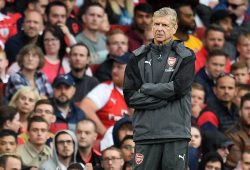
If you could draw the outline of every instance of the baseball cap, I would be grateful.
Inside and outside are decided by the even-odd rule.
[[[230,148],[233,144],[234,143],[230,140],[226,140],[228,141],[224,141],[223,144],[222,142],[220,146],[223,148]]]
[[[67,74],[63,74],[65,75],[60,75],[54,79],[53,86],[54,87],[56,87],[61,84],[65,84],[70,86],[74,86],[75,84],[73,77]]]
[[[123,54],[123,55],[111,58],[116,62],[122,64],[127,64],[129,61],[131,53],[127,52]]]

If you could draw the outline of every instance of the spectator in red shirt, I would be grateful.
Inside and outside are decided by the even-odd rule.
[[[206,59],[209,52],[216,49],[223,49],[224,44],[225,42],[225,38],[224,31],[220,26],[216,25],[212,25],[206,29],[205,35],[204,46],[196,53],[195,70],[196,74],[206,63]],[[226,72],[230,72],[230,59],[227,59],[226,67],[225,70]],[[225,52],[226,54],[226,51]]]

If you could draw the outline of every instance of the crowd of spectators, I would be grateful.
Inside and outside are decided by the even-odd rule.
[[[133,108],[128,107],[123,96],[123,84],[126,65],[129,61],[132,52],[142,45],[150,46],[153,41],[152,23],[154,11],[162,7],[168,6],[176,10],[178,17],[178,28],[172,40],[183,42],[185,46],[193,50],[196,54],[195,69],[196,74],[192,88],[192,118],[191,139],[189,145],[189,162],[188,166],[190,170],[250,170],[250,11],[248,0],[100,0],[0,0],[0,155],[0,170],[18,169],[45,170],[111,170],[132,170],[135,144],[133,140],[133,130],[132,126]]]

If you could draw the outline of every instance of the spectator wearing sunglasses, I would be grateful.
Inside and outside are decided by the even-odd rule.
[[[248,0],[227,0],[226,4],[228,12],[231,14],[233,14],[237,17],[235,23],[236,24],[239,26],[244,25],[248,20],[249,22],[249,16],[247,16],[246,11],[247,13],[248,4]]]
[[[215,98],[207,102],[207,106],[201,113],[198,119],[197,123],[201,128],[202,131],[207,131],[218,130],[222,132],[225,132],[228,128],[236,123],[239,119],[238,107],[233,103],[233,100],[236,94],[236,81],[233,75],[225,73],[220,73],[222,74],[219,74],[215,81],[215,86],[213,87],[214,95],[215,93]]]
[[[237,36],[238,38],[239,33],[244,32],[245,32],[250,29],[250,19],[249,15],[247,15],[248,6],[249,6],[248,0],[227,0],[226,3],[227,9],[230,15],[231,14],[232,14],[236,16],[236,18],[233,24],[233,30],[231,39],[232,38],[236,43]]]
[[[225,41],[223,48],[227,53],[229,56],[231,61],[235,61],[236,59],[236,52],[235,41],[232,40],[231,35],[232,37],[233,26],[233,22],[236,17],[232,14],[228,14],[230,13],[226,10],[217,10],[213,12],[210,18],[210,24],[216,24],[220,26],[224,31]]]

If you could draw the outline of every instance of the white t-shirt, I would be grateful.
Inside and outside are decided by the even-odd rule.
[[[109,128],[108,129],[100,142],[100,150],[102,151],[107,148],[113,145],[114,145],[113,136],[112,134],[114,126],[112,126]]]
[[[103,107],[105,106],[105,105],[108,101],[114,87],[114,83],[113,82],[109,84],[105,83],[102,83],[98,85],[88,93],[86,97],[92,100],[96,105],[98,110],[99,110]],[[115,87],[123,96],[123,92],[122,89],[116,86]]]

